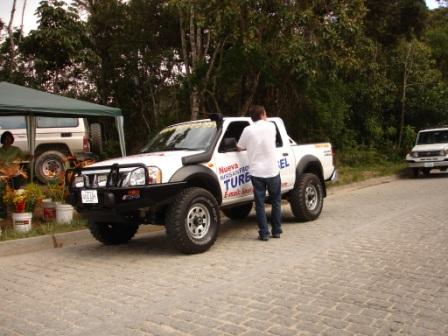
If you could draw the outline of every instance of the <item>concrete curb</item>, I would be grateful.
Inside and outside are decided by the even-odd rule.
[[[41,250],[55,248],[61,248],[74,246],[89,243],[96,241],[91,235],[88,229],[83,230],[35,237],[12,240],[0,242],[0,257],[36,252]],[[387,176],[383,177],[373,178],[361,182],[353,183],[348,185],[331,187],[328,190],[328,195],[334,195],[343,192],[348,192],[386,183],[399,179],[397,176]],[[150,232],[155,232],[163,230],[163,227],[151,225],[141,225],[136,236],[138,236]]]
[[[327,195],[331,195],[343,192],[348,192],[357,190],[373,186],[392,182],[401,178],[395,174],[391,176],[386,176],[370,178],[370,179],[345,185],[327,188]]]
[[[93,238],[88,229],[83,230],[53,234],[27,238],[11,240],[2,242],[0,242],[0,257],[22,254],[35,252],[47,249],[69,247],[93,242],[97,241]],[[141,225],[135,237],[151,232],[157,232],[164,229],[162,227],[151,225]]]

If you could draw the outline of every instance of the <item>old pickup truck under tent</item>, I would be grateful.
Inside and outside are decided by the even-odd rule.
[[[26,117],[28,145],[30,149],[30,153],[34,155],[36,131],[36,124],[35,117],[39,116],[62,117],[79,117],[100,116],[111,117],[115,118],[119,139],[122,157],[126,155],[123,117],[120,109],[101,105],[52,94],[6,82],[0,82],[0,115],[22,115]]]

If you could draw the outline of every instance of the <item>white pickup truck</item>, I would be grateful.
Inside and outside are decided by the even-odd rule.
[[[97,240],[105,244],[117,244],[124,243],[131,239],[141,223],[155,223],[165,225],[168,236],[178,250],[187,254],[204,252],[214,244],[220,227],[220,210],[231,219],[245,218],[253,207],[253,194],[248,168],[247,152],[236,150],[236,144],[244,128],[253,122],[248,117],[224,117],[214,113],[210,119],[181,123],[165,128],[148,143],[141,154],[99,162],[91,166],[76,170],[70,182],[70,202],[77,210],[88,218],[90,231]],[[288,136],[283,121],[279,118],[269,118],[277,127],[276,145],[282,184],[282,197],[289,201],[293,215],[300,221],[309,221],[318,218],[321,213],[326,192],[325,181],[334,179],[336,175],[331,145],[326,143],[299,145]]]

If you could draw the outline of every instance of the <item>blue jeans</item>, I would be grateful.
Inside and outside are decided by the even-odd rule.
[[[256,214],[259,230],[259,235],[263,237],[269,236],[269,230],[265,210],[265,201],[266,191],[268,191],[272,205],[271,220],[272,230],[272,234],[278,234],[282,233],[281,224],[281,183],[280,174],[274,177],[266,178],[251,176],[251,181],[252,181],[256,210]]]

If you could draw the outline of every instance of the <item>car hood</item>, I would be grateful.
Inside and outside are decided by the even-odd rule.
[[[159,168],[162,173],[162,182],[168,182],[171,177],[178,169],[182,167],[182,158],[185,157],[204,152],[203,150],[197,151],[179,150],[177,151],[156,152],[150,153],[146,153],[129,156],[110,159],[98,162],[89,166],[88,168],[106,166],[111,166],[115,164],[121,165],[134,164],[142,164],[146,166],[154,166]],[[91,173],[95,173],[99,171],[95,171],[91,171]]]
[[[429,144],[421,145],[417,145],[413,147],[412,151],[436,151],[443,150],[448,148],[448,143],[438,143],[434,144]]]

